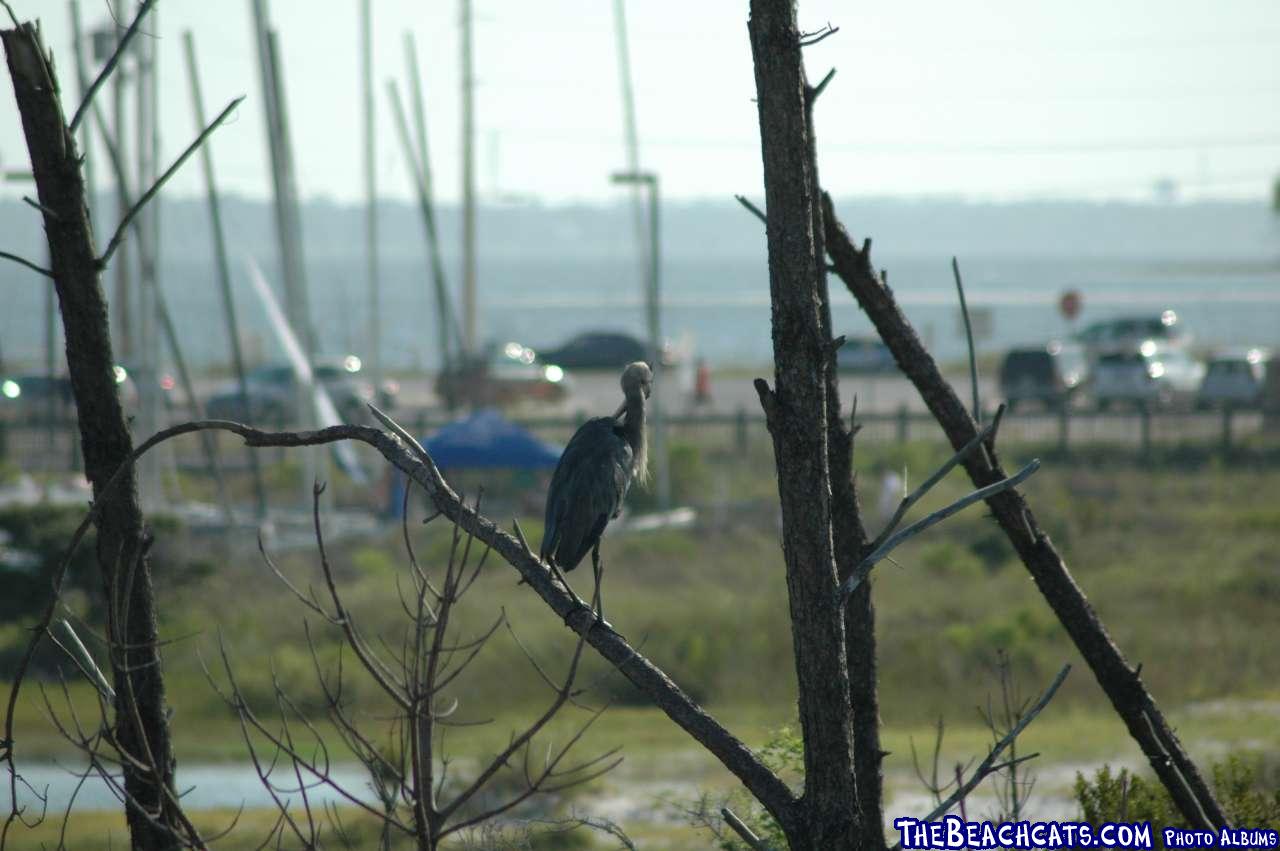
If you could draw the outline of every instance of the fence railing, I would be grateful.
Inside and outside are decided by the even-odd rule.
[[[1156,448],[1191,444],[1227,452],[1263,433],[1280,437],[1280,412],[1262,412],[1255,409],[1226,409],[1218,411],[1152,410],[1090,411],[1020,411],[1004,415],[1000,437],[1001,445],[1033,444],[1053,446],[1062,451],[1097,445],[1128,447],[1137,453],[1149,453]],[[0,421],[0,462],[30,471],[79,471],[82,467],[76,422],[70,418],[49,420]],[[668,415],[671,440],[718,444],[744,455],[753,441],[765,438],[765,423],[762,413],[744,408],[734,412],[699,412]],[[929,413],[903,408],[893,411],[870,411],[858,414],[860,444],[944,439],[941,430]],[[588,416],[584,413],[567,416],[511,418],[544,439],[563,443]],[[396,418],[416,435],[427,435],[451,419],[438,410],[402,409],[395,412]],[[196,470],[205,468],[197,443],[173,443],[174,458],[180,468]],[[233,451],[240,441],[231,436],[221,435],[228,466],[239,466],[242,453]],[[286,423],[263,424],[271,428],[284,428]]]

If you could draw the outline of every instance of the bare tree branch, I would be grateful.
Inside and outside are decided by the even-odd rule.
[[[814,45],[839,32],[839,27],[834,27],[828,22],[824,27],[816,31],[810,32],[803,32],[799,34],[799,43],[800,47],[806,47]]]
[[[144,0],[130,25],[118,42],[116,48],[98,75],[89,87],[68,126],[69,131],[74,134],[98,91],[114,71],[136,33],[142,20],[157,0]]]
[[[903,498],[894,514],[869,548],[873,552],[883,545],[896,528],[908,511],[958,464],[962,461],[983,442],[993,442],[1005,409],[1003,403],[998,409],[991,423],[977,434],[963,447],[952,455],[950,459],[934,471],[920,486]]]
[[[811,104],[819,97],[834,77],[837,70],[833,67],[828,72],[819,82],[816,86],[814,86],[807,90],[807,98]]]
[[[993,495],[987,506],[1074,643],[1184,817],[1199,828],[1210,829],[1226,825],[1226,817],[1212,790],[1177,738],[1135,669],[1129,665],[1068,569],[1063,558],[1037,524],[1029,506],[1015,488]],[[950,386],[870,261],[870,239],[859,250],[839,221],[829,195],[823,195],[826,248],[833,265],[943,429],[955,450],[970,441],[979,429],[962,401]],[[992,446],[985,452],[970,456],[962,463],[974,485],[981,487],[1005,477]]]
[[[988,754],[965,781],[950,795],[921,820],[926,822],[935,820],[944,814],[958,802],[962,800],[988,776],[993,773],[1009,766],[1012,762],[998,763],[997,761],[1002,752],[1016,739],[1050,702],[1070,672],[1071,667],[1068,663],[1062,668],[1046,690],[1036,702],[1009,732],[992,747]],[[1033,758],[1038,754],[1031,754],[1016,761],[1020,762]],[[894,851],[900,847],[899,843],[893,846]]]
[[[958,295],[960,308],[966,336],[972,395],[973,400],[972,415],[976,423],[981,425],[982,419],[982,411],[980,402],[975,350],[970,315],[967,307],[961,275],[957,260],[953,255],[952,260],[952,268]]]
[[[52,279],[54,276],[52,271],[36,264],[18,255],[3,251],[0,251],[0,259],[5,259],[19,264],[45,277]]]
[[[969,506],[1015,487],[1039,469],[1040,463],[1038,459],[1034,459],[1013,475],[979,489],[934,512],[891,536],[873,552],[862,560],[840,589],[841,602],[847,599],[870,572],[874,565],[900,544]]]
[[[224,109],[196,138],[170,166],[129,209],[118,224],[115,232],[102,255],[98,259],[99,268],[105,267],[118,246],[124,240],[128,227],[136,216],[159,191],[163,186],[181,167],[185,162],[246,98],[242,95],[229,103]]]
[[[748,846],[756,851],[771,851],[770,846],[756,835],[733,811],[726,806],[721,808],[721,813],[725,821],[734,832],[738,834]]]
[[[746,209],[750,212],[763,224],[767,226],[768,222],[766,214],[745,196],[739,194],[735,194],[735,199]]]

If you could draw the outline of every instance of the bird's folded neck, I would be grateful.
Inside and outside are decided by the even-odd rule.
[[[643,397],[638,395],[627,399],[623,407],[623,416],[621,427],[623,437],[633,451],[632,462],[633,475],[641,481],[647,480],[648,470],[646,427],[646,411]]]

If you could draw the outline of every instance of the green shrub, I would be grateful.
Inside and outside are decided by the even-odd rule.
[[[1014,663],[1021,666],[1030,665],[1036,657],[1036,650],[1059,631],[1057,622],[1044,607],[1021,606],[1010,611],[994,614],[975,623],[953,624],[944,629],[944,640],[964,658],[967,666],[987,665],[999,649],[1005,650]]]
[[[694,443],[673,442],[668,445],[668,469],[671,498],[674,505],[704,504],[714,492],[712,474],[703,449]],[[627,499],[628,506],[631,510],[640,512],[656,510],[658,506],[656,480],[651,476],[648,482],[633,484]]]
[[[1094,824],[1112,821],[1149,821],[1153,826],[1153,838],[1157,848],[1164,848],[1161,829],[1165,827],[1190,828],[1189,823],[1182,817],[1165,788],[1156,780],[1136,775],[1123,768],[1116,774],[1108,766],[1102,766],[1091,781],[1077,773],[1075,796],[1084,820]],[[1280,830],[1280,765],[1269,763],[1259,754],[1231,754],[1226,760],[1214,763],[1212,769],[1214,790],[1230,824],[1241,827]]]
[[[680,815],[695,827],[711,830],[715,837],[715,847],[721,851],[750,851],[749,847],[723,823],[719,808],[728,807],[745,823],[748,828],[770,848],[783,849],[788,847],[785,835],[776,820],[752,797],[744,791],[738,790],[720,803],[713,803],[705,793],[691,808],[680,802],[674,804]],[[796,789],[803,775],[803,742],[798,731],[789,726],[782,726],[760,750],[761,761],[772,771]]]
[[[0,540],[8,539],[0,549],[0,620],[9,622],[33,619],[44,610],[49,600],[52,578],[66,556],[67,548],[84,515],[84,509],[78,506],[17,506],[0,510]],[[70,561],[64,581],[63,592],[86,591],[90,600],[101,601],[100,581],[95,558],[95,533],[91,528]],[[0,679],[10,676],[16,659],[6,652],[0,660]],[[98,607],[89,614],[90,621],[100,625],[105,610]],[[47,671],[43,663],[47,657],[42,655],[36,661],[37,670]],[[11,642],[6,642],[6,647],[17,646]],[[17,643],[25,647],[25,638]]]
[[[984,572],[984,562],[968,548],[957,542],[949,540],[933,540],[921,546],[919,554],[915,560],[921,567],[932,575],[958,581],[981,578]]]

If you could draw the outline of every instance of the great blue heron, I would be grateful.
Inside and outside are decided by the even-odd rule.
[[[625,400],[613,416],[592,418],[577,430],[566,447],[553,474],[548,492],[545,514],[545,531],[540,554],[560,580],[569,588],[562,571],[571,571],[591,551],[599,609],[596,615],[603,620],[603,605],[599,590],[602,570],[599,553],[600,538],[608,522],[618,516],[630,486],[635,479],[645,479],[647,472],[647,448],[645,431],[646,401],[652,389],[652,370],[643,362],[633,362],[624,369],[620,380]]]

